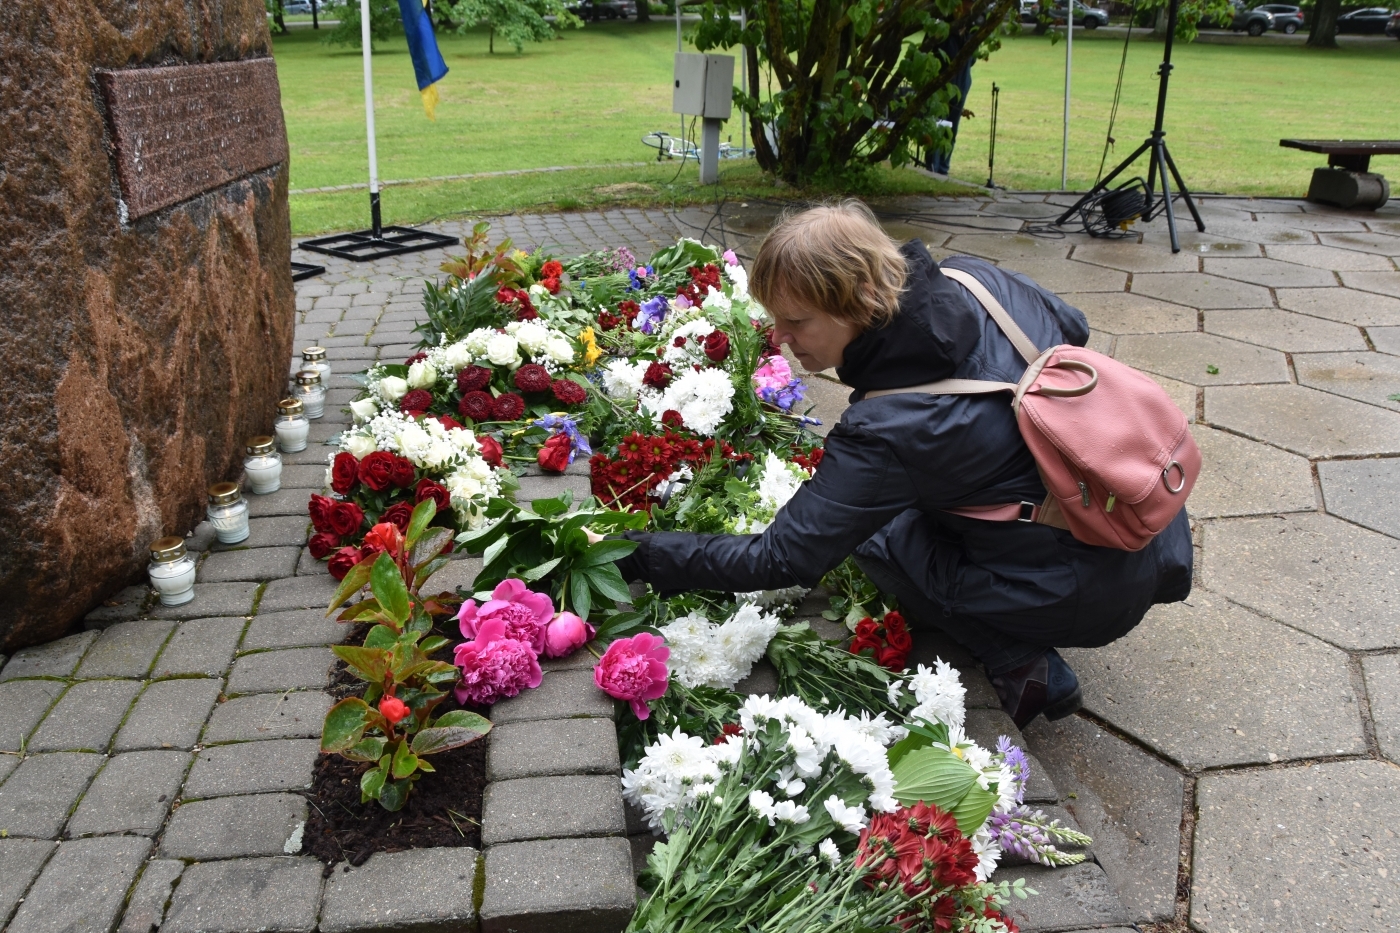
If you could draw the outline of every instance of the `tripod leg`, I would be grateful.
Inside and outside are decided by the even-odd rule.
[[[1062,225],[1067,221],[1086,203],[1098,193],[1107,189],[1113,180],[1122,173],[1145,151],[1152,145],[1150,138],[1142,144],[1107,176],[1076,202],[1055,221],[1055,225]],[[1149,190],[1149,204],[1150,202],[1150,188]]]
[[[1162,148],[1167,164],[1175,181],[1178,190],[1181,194],[1200,232],[1205,232],[1205,227],[1203,221],[1191,196],[1189,191],[1185,185],[1164,141]]]
[[[1168,170],[1166,162],[1164,141],[1159,139],[1154,142],[1154,162],[1160,170],[1162,189],[1163,204],[1167,219],[1172,252],[1179,253],[1180,247],[1172,203],[1172,195],[1168,180]]]

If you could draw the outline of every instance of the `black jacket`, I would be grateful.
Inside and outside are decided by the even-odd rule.
[[[1093,624],[1094,617],[1119,616],[1136,604],[1137,619],[1150,603],[1183,599],[1190,590],[1192,551],[1184,514],[1148,547],[1135,553],[1082,544],[1066,531],[1029,523],[981,521],[948,514],[944,508],[1043,500],[1045,493],[1032,457],[1021,437],[1006,393],[967,396],[893,395],[861,401],[864,391],[909,386],[952,377],[1017,382],[1027,366],[988,315],[962,287],[946,277],[917,240],[902,248],[911,269],[899,312],[889,324],[865,332],[847,346],[838,378],[853,389],[852,404],[826,438],[823,463],[761,535],[627,534],[642,545],[620,567],[629,579],[644,579],[661,591],[700,589],[741,592],[814,584],[827,572],[902,513],[915,508],[937,525],[940,539],[954,542],[954,561],[938,576],[940,591],[929,596],[960,616],[989,620],[1048,612],[1071,624]],[[1089,332],[1084,315],[1026,277],[961,255],[945,262],[980,279],[1040,349],[1063,343],[1084,346]]]

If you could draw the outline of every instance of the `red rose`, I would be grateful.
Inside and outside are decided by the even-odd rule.
[[[375,492],[384,491],[393,481],[394,462],[397,458],[392,454],[382,451],[376,451],[369,454],[359,462],[358,470],[359,480]]]
[[[488,435],[477,436],[481,457],[492,467],[501,467],[503,463],[503,452],[500,444],[495,438]]]
[[[341,547],[330,559],[328,566],[329,573],[336,580],[343,580],[348,573],[361,560],[361,549],[354,547]]]
[[[576,405],[584,403],[587,398],[586,390],[578,383],[569,379],[559,379],[552,382],[551,389],[555,398],[564,405]]]
[[[391,479],[394,485],[400,488],[407,488],[413,485],[415,480],[415,469],[411,461],[399,456],[393,456]]]
[[[342,536],[351,536],[357,533],[363,524],[364,514],[360,507],[352,502],[343,501],[335,503],[330,515],[331,530]]]
[[[318,494],[312,494],[309,502],[308,509],[313,525],[318,532],[333,531],[331,516],[337,501]]]
[[[433,400],[431,393],[423,389],[415,389],[407,393],[400,399],[399,407],[402,412],[413,414],[423,414],[431,407]]]
[[[704,353],[711,360],[717,363],[726,359],[730,352],[730,342],[726,333],[717,329],[706,337],[704,343]]]
[[[420,503],[430,498],[434,501],[438,512],[446,511],[450,506],[450,495],[445,487],[426,477],[419,481],[415,491],[415,503]]]
[[[490,420],[493,400],[489,393],[479,390],[474,390],[465,394],[459,404],[459,414],[475,422]]]
[[[458,372],[456,379],[459,391],[464,395],[470,392],[484,390],[489,384],[493,374],[491,369],[484,367],[472,365]]]
[[[555,277],[550,277],[542,280],[540,284],[548,291],[552,294],[557,294],[560,289],[560,280]]]
[[[643,383],[658,390],[665,389],[669,384],[673,375],[671,366],[665,363],[653,362],[648,367],[643,378]]]
[[[893,648],[906,654],[912,649],[912,639],[902,614],[896,611],[891,611],[885,616],[884,625],[887,643]]]
[[[682,428],[684,425],[682,415],[677,410],[669,409],[662,413],[662,424],[669,428]]]
[[[432,416],[446,429],[450,430],[455,429],[462,429],[464,426],[449,415]]]
[[[386,696],[381,701],[378,708],[380,713],[392,728],[409,715],[410,709],[404,702],[393,696]]]
[[[525,413],[525,403],[522,397],[515,393],[504,393],[493,400],[491,414],[494,419],[500,421],[516,421]]]
[[[564,434],[555,434],[546,441],[537,454],[537,460],[541,468],[546,471],[558,473],[563,473],[569,465],[569,457],[572,447],[569,437]]]
[[[556,260],[548,260],[541,267],[541,278],[558,278],[562,277],[564,270],[561,262]]]
[[[858,621],[855,628],[855,633],[857,637],[864,638],[874,638],[878,637],[878,625],[871,617],[865,617]]]
[[[404,365],[409,367],[413,364],[427,359],[427,354],[421,351],[412,355],[406,359]]]
[[[341,546],[341,537],[333,532],[318,532],[309,539],[308,546],[312,556],[318,560],[324,559]]]
[[[877,650],[876,659],[879,664],[889,670],[897,672],[904,671],[906,664],[907,654],[892,647],[887,647]]]
[[[393,504],[382,513],[379,520],[382,523],[387,523],[396,527],[400,533],[406,533],[412,517],[413,506],[403,500]]]
[[[347,452],[342,452],[337,454],[333,462],[331,472],[331,485],[333,490],[342,495],[347,495],[351,492],[358,481],[358,461],[353,455]]]
[[[515,302],[517,291],[509,286],[502,285],[498,290],[495,297],[498,303],[507,305]]]
[[[872,636],[858,636],[853,639],[849,648],[850,652],[854,654],[860,654],[862,651],[869,650],[873,653],[882,650],[882,646],[878,639]]]
[[[514,385],[522,391],[534,393],[548,391],[552,382],[550,374],[543,366],[533,363],[522,365],[513,376]]]

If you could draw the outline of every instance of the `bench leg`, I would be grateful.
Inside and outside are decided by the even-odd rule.
[[[1379,174],[1349,171],[1341,168],[1319,167],[1314,170],[1307,197],[1309,201],[1333,205],[1349,209],[1353,208],[1374,210],[1384,205],[1390,196],[1387,180]]]

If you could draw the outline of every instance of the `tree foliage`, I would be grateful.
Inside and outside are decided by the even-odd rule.
[[[1008,13],[1018,8],[1013,0],[712,0],[703,6],[695,43],[701,51],[743,46],[751,94],[734,93],[736,103],[750,121],[759,166],[787,182],[801,185],[820,178],[846,178],[887,160],[897,166],[914,160],[917,150],[949,145],[947,131],[937,126],[958,91],[949,83],[964,65],[995,50]],[[940,49],[951,34],[966,37],[960,50],[951,56]],[[739,12],[747,12],[747,27],[740,27]]]
[[[359,0],[343,0],[333,9],[339,22],[328,34],[323,41],[335,44],[361,48],[362,36]],[[371,51],[377,41],[386,41],[401,29],[400,13],[397,0],[369,0],[371,43]],[[321,3],[321,12],[330,12],[330,3]]]
[[[567,8],[564,0],[441,0],[436,4],[455,25],[456,31],[461,32],[477,26],[487,26],[490,30],[489,50],[494,53],[494,40],[498,34],[520,54],[526,42],[542,42],[556,37],[558,31],[569,27],[578,28],[583,25],[582,20]],[[554,23],[549,22],[545,16],[554,16]]]

